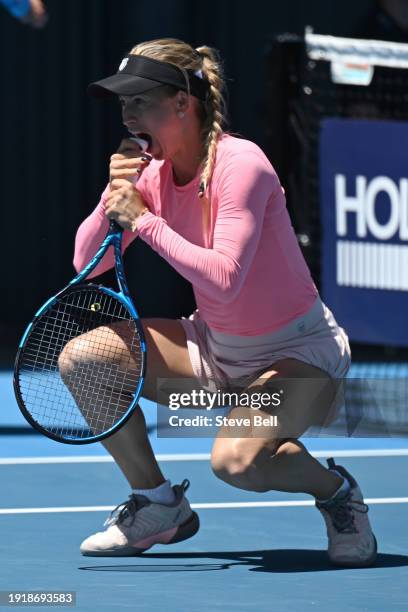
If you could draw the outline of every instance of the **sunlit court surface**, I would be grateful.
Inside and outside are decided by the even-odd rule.
[[[78,553],[79,542],[90,532],[99,530],[115,503],[128,498],[127,484],[117,467],[99,444],[77,448],[58,444],[41,436],[25,434],[2,435],[0,470],[3,494],[0,515],[2,537],[0,547],[2,560],[1,589],[16,591],[76,591],[77,606],[80,610],[127,608],[153,611],[161,608],[164,596],[169,609],[203,611],[213,607],[246,611],[256,605],[259,610],[270,610],[269,600],[273,595],[282,610],[309,610],[322,607],[379,610],[385,605],[397,610],[405,608],[408,558],[408,536],[406,527],[408,450],[407,440],[402,438],[349,439],[339,438],[304,438],[306,445],[322,463],[328,455],[357,475],[372,515],[372,522],[380,545],[376,567],[361,569],[341,569],[331,566],[327,558],[325,529],[310,496],[275,492],[256,494],[229,487],[214,477],[209,466],[210,438],[172,440],[158,437],[155,427],[156,405],[142,402],[151,430],[151,439],[160,464],[173,483],[188,478],[191,482],[189,498],[200,517],[201,529],[193,539],[170,546],[159,545],[139,557],[120,558],[85,558]],[[9,431],[16,431],[22,423],[9,394],[6,415]],[[9,386],[9,376],[3,373],[2,388]]]
[[[374,611],[408,609],[408,174],[408,20],[405,0],[325,2],[249,3],[229,0],[204,5],[184,0],[152,2],[128,0],[0,0],[0,39],[4,44],[0,114],[4,258],[1,276],[0,337],[0,608],[51,607],[55,609],[205,612],[212,610],[245,612]],[[241,391],[231,403],[214,399],[218,389]],[[271,403],[259,405],[262,391]]]

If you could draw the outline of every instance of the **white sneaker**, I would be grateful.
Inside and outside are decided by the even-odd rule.
[[[326,525],[329,542],[328,553],[330,561],[338,566],[356,567],[369,566],[375,563],[377,552],[377,541],[372,531],[368,517],[368,506],[364,503],[362,493],[355,479],[341,466],[335,464],[331,457],[328,461],[329,469],[334,470],[346,478],[350,485],[350,489],[344,493],[339,492],[335,497],[325,502],[316,501],[316,506],[323,515]]]
[[[170,506],[151,502],[143,495],[130,494],[128,501],[117,506],[106,521],[104,525],[108,527],[106,531],[97,533],[84,540],[80,547],[81,553],[86,556],[131,556],[138,555],[157,543],[168,544],[181,541],[193,536],[199,529],[199,517],[191,508],[185,494],[190,484],[188,480],[184,480],[181,484],[172,487],[175,494],[175,500]]]

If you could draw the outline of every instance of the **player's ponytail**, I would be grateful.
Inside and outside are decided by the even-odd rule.
[[[210,88],[207,100],[203,103],[205,107],[205,119],[202,131],[205,142],[205,146],[206,156],[204,160],[204,167],[201,175],[199,196],[203,196],[210,182],[215,163],[218,140],[223,131],[223,127],[226,117],[226,108],[225,99],[223,95],[224,83],[223,69],[217,53],[213,48],[203,46],[196,49],[202,58],[202,69],[203,75],[209,82]]]

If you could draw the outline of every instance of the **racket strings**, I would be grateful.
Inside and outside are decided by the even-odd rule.
[[[93,363],[85,367],[78,367],[63,381],[76,401],[77,405],[81,407],[81,412],[89,426],[95,429],[98,422],[104,431],[110,421],[116,422],[126,411],[129,404],[129,392],[137,386],[137,377],[133,374],[131,380],[127,380],[125,371],[121,369],[120,379],[112,367],[96,367]],[[61,394],[57,380],[57,385],[52,385],[52,389],[45,389],[44,399],[50,401],[58,399],[59,403],[58,410],[61,415],[65,412],[62,407],[66,401],[66,390]],[[37,403],[38,397],[38,390],[36,390],[35,400],[36,406],[35,411],[38,419],[39,408]],[[49,409],[45,414],[49,419],[50,414]],[[128,395],[126,399],[123,394],[124,390]],[[107,386],[106,381],[110,383],[111,387]],[[48,388],[50,386],[48,376]],[[114,387],[115,382],[118,388]]]
[[[105,428],[109,421],[115,422],[125,414],[129,405],[129,396],[136,388],[138,381],[138,377],[130,372],[113,366],[99,366],[99,364],[89,364],[88,367],[79,366],[73,373],[66,376],[65,381],[86,419],[89,424],[93,424],[96,420],[100,422],[105,418],[101,425]],[[103,413],[95,415],[96,410],[103,408]],[[94,409],[96,404],[98,408]]]
[[[144,354],[141,346],[142,342],[137,326],[131,314],[119,299],[96,289],[81,288],[70,292],[53,304],[35,323],[27,339],[20,358],[19,385],[23,400],[30,414],[42,428],[61,437],[70,438],[80,438],[91,437],[106,432],[127,414],[143,372]]]

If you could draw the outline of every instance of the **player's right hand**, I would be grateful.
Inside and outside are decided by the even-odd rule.
[[[113,154],[110,159],[110,170],[109,172],[111,189],[115,189],[112,185],[112,181],[116,179],[124,179],[133,182],[140,175],[150,162],[151,158],[148,154],[144,154],[135,142],[128,138],[124,138],[121,143],[117,153]]]

